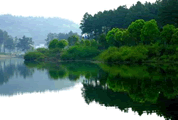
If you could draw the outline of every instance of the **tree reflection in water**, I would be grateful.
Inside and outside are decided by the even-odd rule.
[[[0,77],[1,75],[0,81],[0,85],[1,85],[8,82],[8,80],[12,77],[16,75],[17,76],[23,76],[24,78],[32,76],[34,72],[34,69],[29,69],[23,64],[22,59],[7,59],[3,60],[0,60]]]
[[[142,65],[116,65],[98,64],[79,62],[72,62],[68,63],[64,62],[63,63],[53,64],[48,64],[40,63],[42,64],[33,65],[33,63],[26,63],[27,66],[33,68],[35,67],[42,70],[47,69],[50,77],[57,80],[58,79],[67,78],[73,81],[77,81],[82,76],[86,77],[83,81],[82,96],[83,96],[87,104],[90,104],[93,100],[102,105],[109,106],[114,106],[122,111],[127,112],[129,108],[141,115],[144,113],[150,114],[155,113],[160,116],[164,116],[166,120],[167,119],[173,119],[171,120],[177,119],[178,111],[176,106],[178,106],[178,97],[177,99],[178,91],[178,66],[176,65],[165,64],[163,65],[156,64]]]

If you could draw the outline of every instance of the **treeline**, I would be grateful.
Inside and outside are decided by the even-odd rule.
[[[84,39],[77,35],[74,35],[70,36],[66,39],[54,39],[50,41],[49,42],[48,48],[39,48],[34,51],[30,52],[27,53],[24,57],[25,61],[51,61],[68,60],[90,60],[97,56],[100,52],[98,48],[98,44],[93,38],[92,40]]]
[[[116,9],[107,11],[99,12],[96,14],[92,16],[91,14],[87,13],[84,14],[83,19],[81,22],[80,27],[81,31],[82,29],[82,34],[86,34],[89,38],[92,38],[97,39],[98,38],[100,34],[105,33],[105,34],[110,30],[114,28],[126,28],[134,21],[139,19],[143,19],[144,21],[148,21],[152,19],[154,19],[159,22],[158,23],[159,29],[162,29],[163,26],[167,24],[171,24],[176,26],[177,28],[178,24],[178,19],[177,15],[178,11],[178,1],[176,0],[158,0],[154,3],[146,2],[143,4],[139,1],[138,0],[137,4],[133,5],[129,8],[126,7],[128,6],[120,6]]]
[[[51,41],[48,46],[48,49],[42,48],[46,52],[38,53],[42,50],[37,50],[36,53],[32,52],[25,57],[26,60],[34,60],[38,58],[40,53],[43,57],[41,58],[49,58],[53,56],[56,60],[96,60],[108,62],[176,62],[178,59],[178,51],[177,47],[178,41],[178,29],[173,25],[168,24],[164,26],[162,31],[159,30],[157,23],[154,19],[149,21],[144,21],[142,18],[131,23],[127,29],[114,28],[106,34],[102,34],[98,40],[92,39],[80,39],[79,36],[75,35],[68,37],[68,39],[63,39],[61,40],[55,39]],[[36,57],[32,56],[37,53]],[[33,59],[30,57],[34,57]]]
[[[2,52],[6,53],[6,49],[7,51],[8,49],[9,53],[14,52],[18,52],[20,51],[25,52],[31,49],[35,49],[33,47],[34,42],[31,40],[33,39],[25,36],[21,37],[23,38],[18,38],[16,37],[14,38],[5,31],[4,31],[0,29],[0,53]]]
[[[146,22],[142,19],[133,22],[129,25],[128,29],[124,29],[114,28],[108,32],[106,36],[103,38],[105,38],[103,46],[106,44],[107,45],[109,44],[110,47],[99,55],[96,60],[100,60],[108,62],[115,62],[119,61],[124,62],[124,61],[135,62],[140,62],[149,61],[153,62],[164,61],[164,62],[177,61],[178,59],[178,51],[177,47],[178,41],[178,28],[174,28],[176,26],[167,24],[168,25],[163,26],[163,30],[161,32],[159,29],[156,21],[155,20],[151,20]]]
[[[54,37],[51,37],[52,41],[48,42],[49,43],[47,51],[53,51],[52,53],[44,54],[42,58],[49,58],[51,55],[56,56],[56,60],[97,60],[107,62],[178,62],[178,50],[177,46],[178,42],[178,30],[176,21],[178,16],[175,11],[176,11],[175,6],[177,6],[177,2],[171,0],[167,0],[166,5],[164,0],[152,4],[150,3],[145,3],[144,5],[139,2],[131,7],[128,11],[129,15],[134,12],[133,16],[142,16],[140,17],[135,17],[131,20],[127,26],[121,26],[125,23],[128,23],[124,20],[124,16],[118,16],[111,12],[107,13],[105,17],[96,17],[98,21],[94,21],[95,16],[100,15],[98,14],[94,15],[94,17],[90,16],[83,20],[81,26],[82,32],[86,38],[81,38],[77,35],[73,35],[63,40],[66,42],[60,42],[62,37],[55,37],[58,39],[54,39]],[[154,19],[143,17],[143,15],[151,16],[155,16]],[[108,26],[106,31],[100,30],[103,29],[103,25]],[[169,8],[173,11],[168,10],[165,15],[163,11]],[[114,10],[118,15],[124,12],[116,12],[118,10]],[[120,26],[116,24],[124,21],[121,25]],[[154,15],[153,8],[157,9]],[[60,45],[61,43],[64,44],[62,48]],[[166,19],[171,16],[170,20]],[[149,13],[141,13],[147,11]],[[142,11],[142,8],[147,9]],[[101,16],[105,14],[102,12]],[[122,6],[117,9],[123,8]],[[119,18],[122,20],[114,19]],[[142,17],[144,19],[138,19]],[[85,13],[84,17],[87,15]],[[132,18],[131,16],[128,18]],[[115,20],[115,22],[111,21]],[[148,7],[150,10],[149,12]],[[106,20],[109,19],[109,21]],[[27,58],[30,59],[30,57]]]
[[[45,38],[46,44],[47,45],[49,45],[49,42],[54,39],[58,39],[59,40],[63,39],[67,39],[72,36],[75,35],[80,37],[81,38],[80,34],[79,36],[78,33],[73,33],[75,32],[71,31],[67,33],[57,33],[59,34],[55,33],[50,33],[48,34],[46,40]]]

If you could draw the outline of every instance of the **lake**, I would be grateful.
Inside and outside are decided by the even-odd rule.
[[[26,62],[22,59],[16,58],[11,59],[0,59],[0,111],[1,115],[0,118],[4,120],[10,120],[14,119],[21,120],[60,120],[58,119],[66,120],[70,119],[79,120],[94,120],[96,119],[117,120],[121,119],[128,120],[132,119],[137,120],[151,120],[149,119],[163,120],[167,119],[176,120],[178,117],[178,66],[169,64],[160,65],[158,64],[146,64],[138,65],[134,64],[130,65],[111,65],[99,63],[79,62],[68,62],[54,63],[38,63]]]

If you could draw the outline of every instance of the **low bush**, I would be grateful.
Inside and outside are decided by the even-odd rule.
[[[44,54],[48,52],[49,50],[45,48],[37,48],[36,51],[37,51]]]
[[[126,61],[133,62],[141,62],[148,58],[147,57],[148,50],[145,46],[141,45],[137,45],[139,46],[127,47],[129,46],[123,46],[119,48],[115,47],[109,47],[108,50],[106,50],[100,54],[100,55],[95,58],[97,60],[101,60],[107,62],[122,62]]]
[[[98,52],[97,48],[89,46],[73,46],[68,49],[69,50],[64,51],[62,55],[61,54],[61,59],[66,60],[90,60],[95,57],[99,54],[99,50]]]
[[[25,61],[34,61],[38,59],[39,58],[45,57],[43,56],[45,55],[41,53],[36,51],[37,52],[30,52],[26,53],[24,57]]]

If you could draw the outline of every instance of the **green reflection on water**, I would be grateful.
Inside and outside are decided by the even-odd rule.
[[[174,65],[145,64],[141,65],[111,65],[103,64],[99,63],[99,64],[80,62],[65,62],[61,63],[24,63],[30,68],[36,68],[40,70],[44,70],[44,69],[48,70],[49,76],[56,80],[60,78],[68,78],[72,81],[77,81],[82,76],[86,77],[83,82],[82,94],[87,104],[92,103],[90,102],[95,101],[101,104],[107,106],[114,106],[118,108],[123,111],[128,112],[128,108],[132,108],[132,110],[138,112],[139,115],[142,115],[146,110],[147,114],[155,113],[160,116],[164,116],[166,118],[176,119],[178,114],[176,109],[175,111],[170,107],[173,106],[178,105],[178,99],[176,98],[178,94],[178,66]]]

